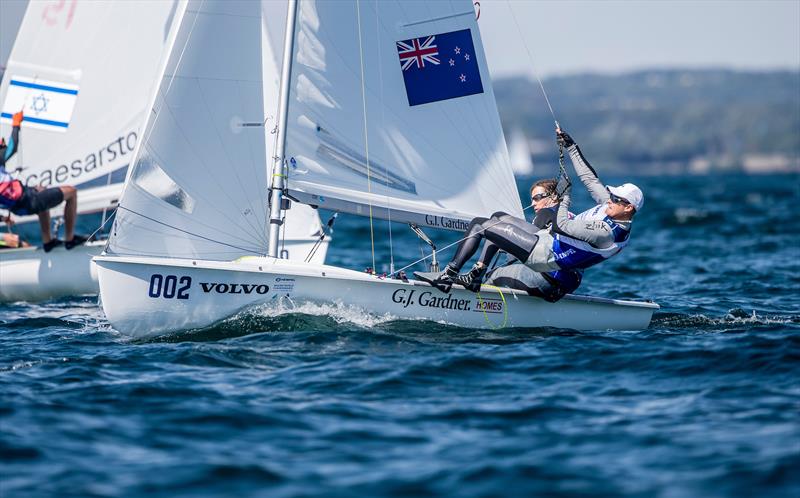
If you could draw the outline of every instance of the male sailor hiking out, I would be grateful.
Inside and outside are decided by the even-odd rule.
[[[580,179],[598,205],[577,215],[574,219],[569,219],[571,181],[563,174],[556,189],[561,201],[555,222],[551,228],[539,229],[523,220],[505,215],[508,218],[477,218],[473,219],[453,258],[442,272],[430,273],[414,273],[419,279],[430,283],[444,292],[448,292],[454,283],[475,289],[472,281],[481,279],[486,267],[499,249],[511,254],[533,270],[539,272],[579,269],[584,270],[613,256],[623,249],[628,242],[632,220],[643,204],[643,194],[637,186],[627,183],[617,187],[604,187],[593,168],[589,164],[571,137],[560,129],[556,130],[559,144],[568,150],[573,166]],[[484,237],[498,249],[485,251],[470,272],[459,275],[460,269],[475,253]]]
[[[558,270],[550,272],[535,272],[517,260],[513,256],[509,256],[509,261],[504,265],[493,270],[486,275],[486,284],[522,290],[530,295],[542,298],[550,302],[556,302],[564,296],[575,291],[581,285],[583,270],[579,269]],[[559,205],[558,196],[556,192],[557,179],[543,179],[535,182],[530,188],[531,204],[535,212],[535,216],[532,222],[538,229],[549,228],[555,222]],[[480,279],[474,279],[467,289],[474,290],[480,290]],[[484,252],[490,246],[491,242],[487,240],[484,244]]]
[[[12,122],[12,130],[8,144],[0,137],[0,208],[6,209],[17,215],[38,215],[43,245],[43,249],[47,252],[63,243],[68,250],[87,241],[83,236],[74,234],[74,229],[77,211],[77,190],[72,186],[63,186],[44,189],[24,186],[21,181],[14,178],[7,171],[5,166],[7,162],[19,148],[20,140],[20,128],[24,114],[20,111],[13,115]],[[66,200],[64,209],[65,231],[65,242],[52,237],[50,231],[50,209],[58,205]]]

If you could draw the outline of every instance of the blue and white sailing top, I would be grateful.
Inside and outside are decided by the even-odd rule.
[[[555,226],[549,230],[543,230],[538,233],[539,240],[525,264],[536,271],[544,272],[568,269],[586,269],[617,254],[628,244],[631,222],[611,219],[605,212],[610,195],[594,170],[585,159],[576,144],[568,149],[575,171],[598,205],[577,215],[573,219],[569,219],[570,189],[565,192],[560,205]]]

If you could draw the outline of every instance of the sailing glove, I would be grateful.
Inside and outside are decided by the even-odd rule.
[[[568,175],[564,171],[561,175],[556,186],[556,194],[560,200],[564,195],[571,187],[571,181]]]
[[[558,144],[566,148],[571,146],[576,144],[570,135],[561,129],[556,130]]]
[[[21,124],[23,120],[23,113],[24,112],[20,111],[16,113],[15,113],[12,118],[12,126],[15,127],[19,127]]]

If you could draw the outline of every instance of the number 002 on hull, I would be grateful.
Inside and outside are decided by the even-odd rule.
[[[429,320],[472,328],[547,327],[582,330],[601,329],[639,330],[647,327],[654,311],[659,308],[657,304],[574,296],[568,296],[555,304],[508,289],[486,289],[479,295],[456,287],[447,295],[422,282],[381,279],[372,275],[335,267],[270,258],[248,257],[231,262],[222,262],[97,256],[94,261],[97,265],[104,311],[114,328],[129,335],[144,337],[175,331],[206,327],[246,309],[257,307],[260,313],[269,314],[306,303],[343,305],[388,318]]]

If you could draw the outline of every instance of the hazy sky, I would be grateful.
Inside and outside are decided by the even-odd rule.
[[[747,69],[800,68],[800,0],[715,0],[641,0],[629,1],[607,0],[482,0],[479,23],[493,76],[530,72],[530,60],[525,49],[525,44],[533,55],[536,69],[540,76],[585,71],[615,72],[646,67],[720,66]],[[511,15],[512,10],[523,33],[524,43]]]
[[[532,74],[530,60],[525,49],[526,44],[534,57],[536,70],[540,76],[587,71],[615,72],[646,67],[693,67],[710,66],[746,69],[800,68],[800,0],[509,0],[480,0],[480,25],[491,70],[494,76],[514,74]],[[5,63],[27,0],[0,0],[0,65]],[[511,15],[512,9],[523,33],[521,38]]]

